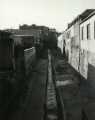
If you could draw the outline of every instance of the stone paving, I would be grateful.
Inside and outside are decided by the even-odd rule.
[[[32,120],[30,119],[37,120],[95,120],[95,98],[90,98],[92,97],[85,96],[84,92],[85,86],[80,82],[80,78],[78,74],[76,72],[66,61],[63,57],[57,57],[59,56],[52,58],[53,68],[54,71],[51,71],[49,74],[48,67],[48,60],[46,59],[40,59],[34,70],[31,73],[28,81],[30,81],[28,84],[26,98],[24,102],[21,102],[20,107],[16,111],[10,112],[12,113],[8,116],[7,120]],[[48,82],[47,91],[47,98],[45,98],[46,96],[47,72],[48,74],[49,79],[50,78]],[[60,119],[58,119],[58,112],[63,113]],[[53,79],[55,80],[57,94],[56,93],[54,84]],[[61,103],[62,110],[60,107],[59,107],[57,102],[59,102]],[[44,119],[45,112],[47,112],[47,119]],[[45,111],[45,110],[45,105],[46,103],[47,111]],[[59,95],[57,97],[57,101],[56,100],[56,95]],[[52,76],[52,73],[53,72],[54,72],[53,75],[55,76]]]
[[[56,56],[58,57],[54,57],[53,61],[54,65],[53,65],[55,70],[56,86],[58,91],[60,95],[60,98],[61,104],[63,108],[64,120],[95,120],[95,97],[93,97],[87,96],[88,92],[87,86],[86,85],[86,81],[82,79],[72,67],[67,63],[66,59],[65,59],[61,56]],[[93,96],[95,96],[94,94]]]
[[[66,62],[67,61],[61,60],[56,59],[55,63],[54,67],[55,65],[55,70],[56,82],[56,86],[58,90],[59,93],[60,91],[61,99],[61,103],[62,101],[64,106],[62,106],[64,109],[64,119],[67,120],[81,120],[82,116],[81,111],[82,107],[81,109],[81,100],[79,86],[79,80],[75,75],[73,71],[70,67]]]
[[[52,71],[51,58],[51,54],[49,54],[48,57],[48,62],[49,60],[48,65],[48,75],[47,88],[46,103],[46,119],[44,120],[58,120],[57,109],[58,109],[57,105],[56,94],[55,88],[53,80]]]

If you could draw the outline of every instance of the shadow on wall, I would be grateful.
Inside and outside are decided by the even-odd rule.
[[[88,65],[88,76],[87,80],[83,80],[82,78],[80,86],[81,90],[81,93],[84,97],[84,95],[90,97],[94,97],[95,99],[95,67],[93,65],[89,64]]]

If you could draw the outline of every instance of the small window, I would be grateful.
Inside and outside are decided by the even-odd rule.
[[[87,24],[87,39],[90,39],[90,24]]]
[[[83,41],[84,37],[84,27],[82,27],[81,30],[81,38]]]
[[[70,37],[70,31],[68,31],[67,34],[67,39],[71,38]]]

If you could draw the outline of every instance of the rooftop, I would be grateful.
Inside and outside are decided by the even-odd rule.
[[[95,12],[95,9],[86,9],[86,10],[75,18],[72,22],[68,24],[68,28],[69,28],[73,25],[78,21],[80,21],[78,20],[84,21],[84,19],[85,19],[91,14],[94,12]]]

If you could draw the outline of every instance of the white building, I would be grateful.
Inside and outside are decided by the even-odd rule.
[[[61,34],[58,38],[58,46],[61,50],[62,54],[63,52],[63,34]]]

